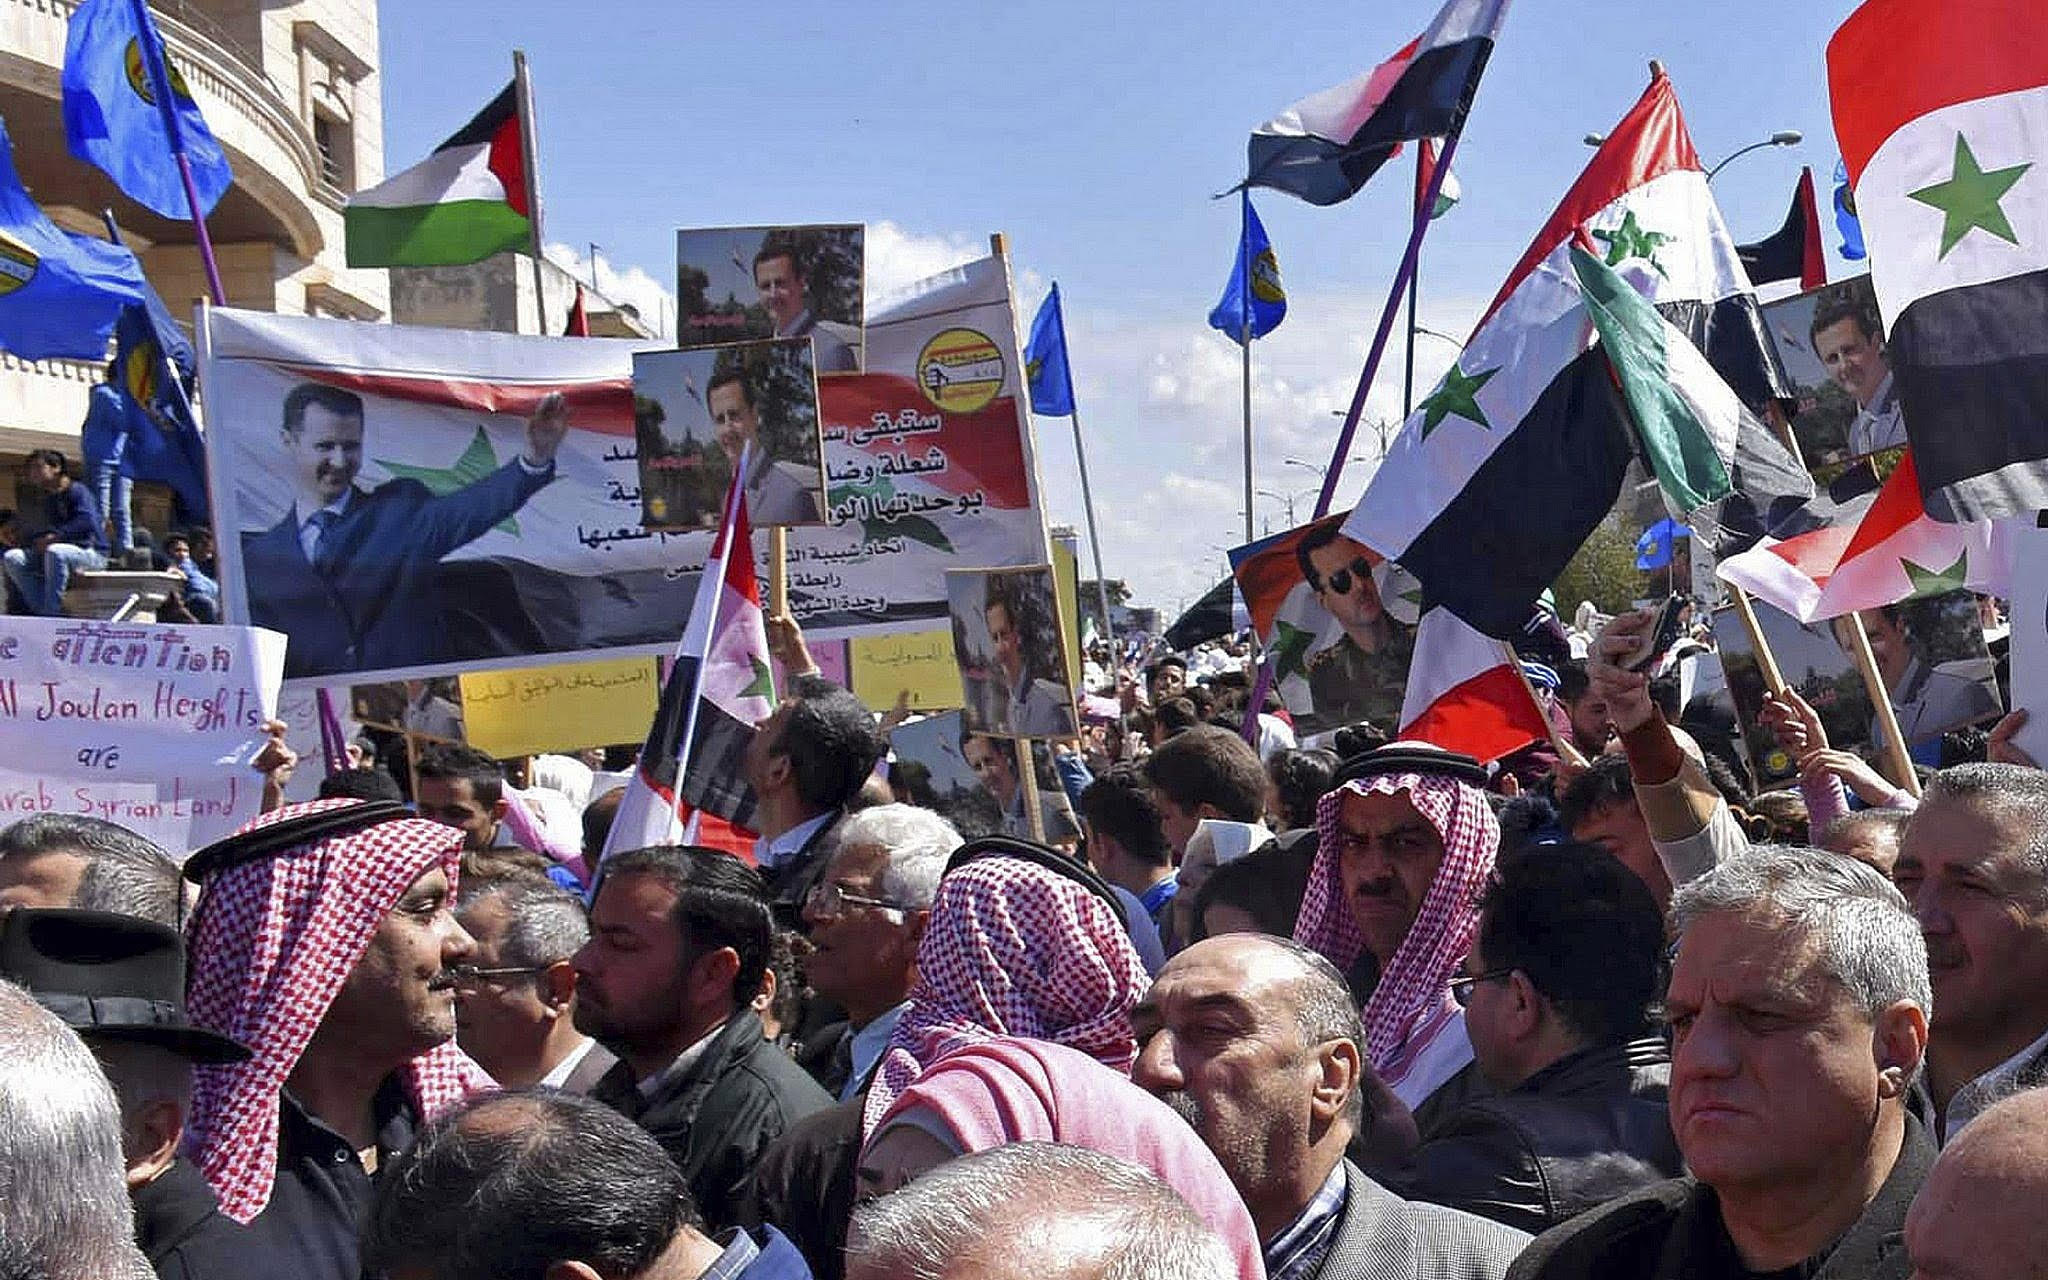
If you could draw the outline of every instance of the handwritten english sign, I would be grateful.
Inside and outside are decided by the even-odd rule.
[[[0,619],[0,826],[39,813],[66,813],[112,821],[149,837],[177,857],[228,833],[259,811],[261,779],[249,766],[263,745],[262,725],[275,715],[286,641],[280,633],[240,627],[141,624],[8,616]]]

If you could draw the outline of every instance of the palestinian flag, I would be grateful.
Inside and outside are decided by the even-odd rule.
[[[1995,595],[2009,595],[2010,554],[1993,521],[1943,524],[1926,515],[1912,449],[1908,449],[1882,489],[1851,504],[1819,527],[1783,538],[1771,538],[1717,566],[1717,575],[1806,623],[1965,588]]]
[[[1827,283],[1824,247],[1818,216],[1814,182],[1811,168],[1805,168],[1795,189],[1792,204],[1782,228],[1773,235],[1755,243],[1738,246],[1738,255],[1751,284],[1758,286],[1785,280],[1799,280],[1802,291],[1817,288]]]
[[[1891,364],[1928,514],[1947,523],[2034,512],[2048,506],[2048,10],[2037,0],[1868,0],[1838,29],[1827,50],[1833,118],[1872,263],[1872,284],[1888,327]]]
[[[1706,359],[1744,405],[1791,394],[1667,79],[1660,73],[1604,143],[1512,272],[1455,365],[1409,419],[1343,529],[1420,580],[1425,605],[1445,607],[1488,636],[1513,638],[1528,619],[1531,606],[1614,505],[1636,445],[1572,268],[1573,245],[1582,241]],[[1736,489],[1721,500],[1723,523],[1761,537],[1770,521],[1739,509],[1745,486],[1732,474]]]
[[[764,624],[743,490],[737,478],[746,474],[744,457],[727,496],[724,522],[699,583],[697,598],[667,676],[651,730],[623,796],[604,854],[657,844],[712,843],[711,830],[737,828],[737,848],[723,838],[714,843],[752,858],[751,824],[757,799],[745,777],[743,760],[754,726],[773,711],[774,697]]]
[[[1317,205],[1334,205],[1356,193],[1407,141],[1453,136],[1462,128],[1510,0],[1448,0],[1426,31],[1389,59],[1364,75],[1303,99],[1252,131],[1245,185],[1271,187]]]
[[[479,261],[496,253],[531,249],[534,239],[531,175],[526,172],[516,83],[510,85],[462,129],[440,145],[425,161],[349,198],[345,211],[347,264],[351,267],[460,265]]]
[[[1427,195],[1439,160],[1440,149],[1435,139],[1425,138],[1418,145],[1418,162],[1415,197],[1418,207]],[[1443,216],[1461,200],[1462,189],[1454,170],[1445,173],[1443,182],[1429,214],[1432,220]]]
[[[1548,735],[1549,725],[1517,667],[1511,650],[1500,641],[1480,634],[1449,611],[1433,608],[1422,617],[1417,633],[1397,738],[1422,741],[1486,761],[1496,760]]]

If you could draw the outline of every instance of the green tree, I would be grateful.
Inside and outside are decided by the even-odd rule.
[[[1627,610],[1644,589],[1645,577],[1635,566],[1635,536],[1611,513],[1593,532],[1558,577],[1553,588],[1559,613],[1568,620],[1580,601],[1589,600],[1604,613],[1617,613]]]

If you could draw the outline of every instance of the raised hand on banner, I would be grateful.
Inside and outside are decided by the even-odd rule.
[[[567,401],[561,392],[550,392],[537,404],[527,423],[528,450],[525,456],[528,464],[536,468],[544,468],[552,465],[556,454],[569,429]]]
[[[764,627],[770,656],[779,663],[792,679],[819,674],[820,669],[809,651],[799,626],[793,617],[785,612],[764,617]]]
[[[1595,638],[1588,655],[1587,672],[1591,688],[1605,699],[1611,721],[1619,733],[1626,734],[1650,722],[1657,710],[1649,694],[1649,675],[1631,670],[1625,665],[1639,657],[1649,641],[1657,619],[1657,610],[1644,609],[1622,614],[1611,619]]]
[[[1989,734],[1986,749],[1987,759],[1992,762],[2018,765],[2030,768],[2040,768],[2031,755],[2014,743],[2013,738],[2027,723],[2029,714],[2026,708],[2018,708],[2003,717]]]
[[[891,709],[882,716],[880,722],[881,730],[886,733],[908,721],[913,711],[911,691],[907,688],[900,690]]]
[[[289,782],[299,760],[298,753],[285,741],[288,725],[279,719],[265,722],[262,728],[267,740],[251,763],[251,768],[263,774],[261,811],[266,813],[281,807],[284,802],[284,788]]]
[[[1811,753],[1830,748],[1829,738],[1816,711],[1796,690],[1786,687],[1776,694],[1767,696],[1758,715],[1759,723],[1771,730],[1781,746],[1794,756],[1803,759]]]

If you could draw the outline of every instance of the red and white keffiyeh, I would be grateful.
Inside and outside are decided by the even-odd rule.
[[[1111,907],[1075,880],[1021,859],[990,857],[973,860],[942,878],[918,952],[919,977],[875,1073],[864,1110],[863,1132],[870,1134],[897,1094],[952,1048],[997,1036],[1025,1037],[1065,1044],[1128,1076],[1138,1052],[1129,1014],[1149,984],[1145,969]]]
[[[191,926],[188,1010],[191,1021],[252,1048],[252,1058],[239,1064],[198,1067],[185,1147],[213,1187],[224,1215],[244,1224],[263,1211],[271,1195],[277,1157],[280,1091],[337,993],[396,903],[420,876],[439,866],[455,887],[463,833],[422,819],[404,817],[225,868],[207,878],[200,906]],[[405,1085],[422,1118],[430,1118],[492,1082],[451,1040],[410,1062],[404,1072]],[[338,799],[288,806],[256,818],[237,834],[361,801]]]
[[[1369,1061],[1391,1087],[1406,1073],[1409,1043],[1448,1019],[1449,985],[1473,944],[1478,924],[1477,900],[1493,871],[1500,838],[1499,825],[1481,790],[1446,776],[1417,773],[1393,773],[1349,781],[1320,798],[1317,809],[1318,848],[1294,931],[1295,939],[1329,958],[1341,971],[1349,972],[1365,945],[1344,895],[1341,868],[1339,814],[1343,796],[1406,793],[1409,801],[1436,830],[1445,845],[1444,858],[1411,926],[1363,1009]]]

